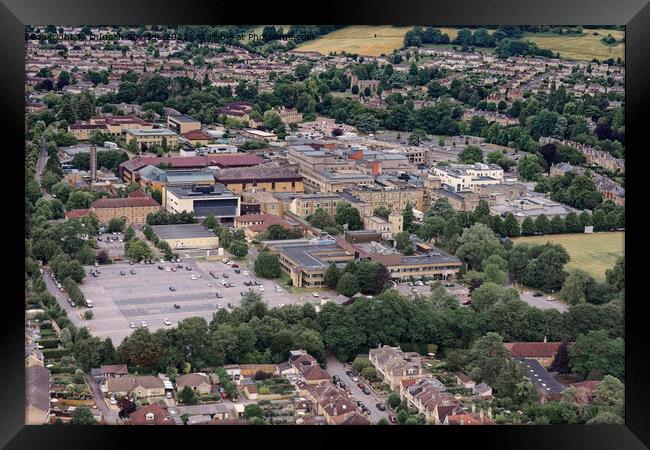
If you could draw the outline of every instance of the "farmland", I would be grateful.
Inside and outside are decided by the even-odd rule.
[[[567,234],[544,236],[534,236],[520,237],[512,240],[516,243],[527,243],[542,244],[549,242],[561,244],[569,254],[571,259],[567,265],[567,269],[582,269],[598,280],[604,280],[606,270],[611,268],[619,257],[623,256],[625,232],[604,232],[591,234]]]
[[[404,36],[412,27],[378,26],[364,26],[349,26],[325,35],[315,40],[307,42],[298,46],[295,50],[317,52],[325,55],[334,52],[339,53],[344,52],[368,56],[378,56],[382,54],[389,54],[394,50],[402,47],[404,42]]]
[[[555,53],[559,52],[562,58],[582,60],[586,60],[590,61],[595,58],[601,60],[611,58],[619,58],[624,59],[624,43],[620,43],[610,46],[601,42],[601,38],[605,37],[610,33],[615,39],[619,40],[624,37],[624,32],[620,30],[596,29],[585,29],[583,35],[561,35],[544,33],[534,34],[525,34],[522,40],[533,42],[540,48],[548,49]],[[596,36],[592,33],[598,33]]]

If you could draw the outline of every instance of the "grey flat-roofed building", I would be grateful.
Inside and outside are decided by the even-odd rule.
[[[166,186],[163,198],[166,211],[177,213],[184,211],[193,212],[197,218],[203,218],[211,214],[215,216],[220,223],[230,224],[234,223],[234,218],[240,215],[240,197],[235,194],[220,184],[207,186],[193,187]]]

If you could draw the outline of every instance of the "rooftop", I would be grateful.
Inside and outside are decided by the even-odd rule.
[[[161,239],[201,238],[204,237],[215,237],[214,233],[200,224],[177,224],[173,225],[160,225],[151,227],[155,234]]]

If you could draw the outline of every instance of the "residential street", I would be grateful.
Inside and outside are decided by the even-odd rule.
[[[110,425],[119,424],[119,413],[110,409],[106,403],[103,395],[99,387],[91,375],[85,375],[86,381],[92,393],[94,399],[98,407],[101,411],[104,419],[106,423]]]
[[[57,288],[56,284],[51,277],[51,270],[48,268],[44,268],[43,276],[48,292],[54,296],[59,304],[59,306],[65,310],[68,318],[71,320],[75,327],[80,328],[88,325],[88,323],[80,318],[78,309],[71,307],[67,300],[67,294],[59,291]]]
[[[346,364],[345,366],[332,355],[328,355],[326,365],[326,369],[330,375],[337,375],[349,388],[355,400],[361,400],[370,411],[370,416],[366,416],[371,423],[376,424],[382,418],[388,419],[389,411],[379,411],[376,406],[377,403],[385,403],[387,400],[381,397],[366,383],[359,378],[359,382],[355,382],[346,374],[346,370],[352,370],[350,365]],[[370,395],[365,395],[357,385],[360,381],[368,386],[371,392]]]

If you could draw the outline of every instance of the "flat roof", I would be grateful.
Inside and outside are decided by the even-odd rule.
[[[200,224],[176,224],[174,225],[160,225],[151,227],[154,232],[159,238],[164,239],[197,238],[210,237],[217,237],[214,233]]]
[[[167,117],[170,119],[172,119],[178,122],[201,122],[188,115],[183,114],[179,115],[171,115]]]
[[[191,188],[176,186],[168,186],[166,189],[177,197],[190,198],[195,198],[216,196],[229,197],[236,197],[236,195],[221,184],[213,184],[214,190],[211,192],[204,193],[200,192],[194,192]]]
[[[160,135],[169,136],[176,136],[175,132],[166,128],[159,128],[157,129],[153,129],[149,130],[143,129],[130,129],[126,132],[135,136],[156,136]]]

